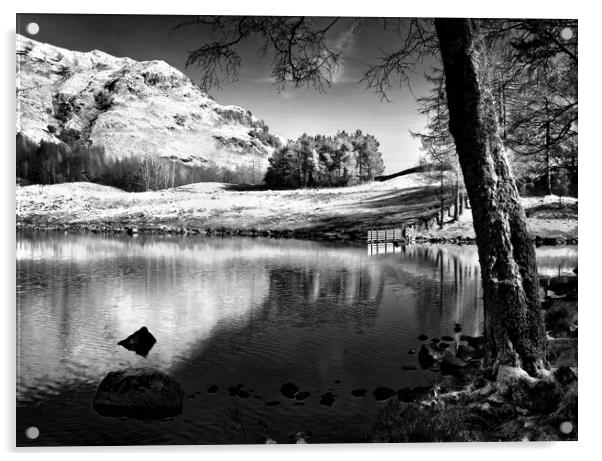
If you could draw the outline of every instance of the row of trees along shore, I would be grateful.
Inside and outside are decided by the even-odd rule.
[[[311,136],[304,134],[295,141],[291,141],[276,150],[269,160],[269,164],[265,179],[267,187],[278,188],[332,187],[353,185],[370,181],[383,173],[384,169],[382,155],[379,151],[379,144],[375,137],[357,130],[352,135],[340,130],[335,136],[327,136],[321,135]]]
[[[212,181],[251,184],[261,181],[252,166],[238,166],[234,168],[188,165],[174,158],[150,156],[112,158],[106,157],[104,147],[91,145],[83,140],[74,140],[68,143],[33,142],[18,133],[16,144],[16,174],[21,181],[39,184],[54,184],[67,182],[86,181],[112,186],[128,191],[142,191],[166,189],[196,182]],[[276,147],[269,161],[269,166],[264,179],[267,186],[274,188],[331,187],[354,185],[372,180],[384,172],[384,165],[376,137],[358,130],[351,135],[342,130],[333,136],[316,135],[312,136],[304,134],[295,141],[288,141],[285,146]]]

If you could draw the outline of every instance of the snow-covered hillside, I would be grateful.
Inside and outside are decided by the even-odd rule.
[[[117,58],[100,51],[76,52],[38,42],[17,34],[16,50],[17,60],[17,132],[36,142],[43,140],[51,142],[79,138],[104,147],[107,157],[115,157],[152,155],[174,158],[190,165],[226,167],[253,166],[258,172],[265,171],[267,160],[273,149],[270,141],[266,140],[265,126],[248,111],[236,106],[222,106],[214,101],[181,72],[163,61],[138,62],[129,58]]]

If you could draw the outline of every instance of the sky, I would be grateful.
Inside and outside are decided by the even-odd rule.
[[[220,104],[241,106],[266,122],[271,132],[293,140],[304,133],[329,135],[341,130],[352,132],[358,129],[374,135],[380,143],[387,175],[416,165],[421,154],[418,141],[411,136],[410,132],[423,130],[427,120],[418,114],[416,98],[428,93],[429,87],[422,74],[435,63],[428,61],[419,66],[410,83],[411,91],[405,86],[394,89],[389,95],[390,102],[383,101],[373,92],[358,82],[369,64],[375,63],[383,51],[393,51],[398,41],[390,30],[385,30],[375,21],[354,33],[350,28],[350,20],[346,19],[338,22],[328,33],[328,40],[342,52],[341,64],[330,87],[325,94],[312,89],[297,90],[288,86],[279,94],[271,79],[270,58],[258,56],[259,42],[251,40],[241,43],[238,50],[242,58],[242,69],[237,81],[208,92]],[[209,31],[202,26],[186,27],[170,35],[170,28],[188,18],[184,16],[120,15],[78,15],[22,14],[17,16],[17,32],[36,40],[76,51],[91,51],[96,49],[118,57],[129,57],[138,61],[158,59],[163,60],[182,71],[194,81],[199,82],[199,71],[194,67],[185,68],[187,54],[211,38]],[[26,26],[35,22],[39,27],[38,33],[32,35]]]

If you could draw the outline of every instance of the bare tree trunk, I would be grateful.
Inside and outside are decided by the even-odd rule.
[[[443,228],[444,224],[444,205],[445,207],[444,198],[444,183],[443,174],[441,174],[440,181],[440,212],[439,229]]]
[[[459,186],[458,174],[456,171],[456,180],[454,188],[454,214],[453,218],[455,222],[459,220],[460,211],[460,207],[459,203],[460,199]]]
[[[435,23],[444,65],[450,122],[450,131],[454,138],[467,192],[471,203],[480,261],[484,294],[485,331],[489,361],[495,367],[505,365],[522,367],[533,376],[546,367],[545,355],[546,339],[538,291],[538,280],[534,246],[527,231],[525,214],[519,200],[519,194],[505,155],[491,93],[486,50],[481,34],[478,20],[460,19],[436,19]]]
[[[551,178],[551,169],[550,146],[550,122],[546,122],[545,140],[546,172],[546,191],[547,195],[552,195]]]
[[[175,162],[176,161],[172,160],[172,164],[171,181],[171,188],[174,189],[175,185]]]

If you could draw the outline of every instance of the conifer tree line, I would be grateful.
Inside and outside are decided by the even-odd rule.
[[[269,160],[269,164],[265,179],[266,186],[274,188],[336,187],[348,186],[368,182],[383,173],[384,165],[378,142],[373,135],[365,133],[358,129],[352,135],[342,130],[333,136],[318,135],[314,136],[304,134],[296,140],[291,140],[285,145],[277,149]]]
[[[578,178],[577,134],[578,128],[577,65],[577,20],[519,20],[484,20],[483,31],[490,50],[492,93],[504,144],[507,148],[519,188],[523,194],[554,194],[561,195],[576,194]],[[428,95],[418,99],[420,113],[428,117],[425,130],[411,133],[419,139],[424,156],[423,162],[434,165],[434,176],[443,183],[444,190],[454,190],[458,181],[459,171],[454,142],[448,128],[449,119],[442,68],[434,68],[424,76],[432,88]]]

